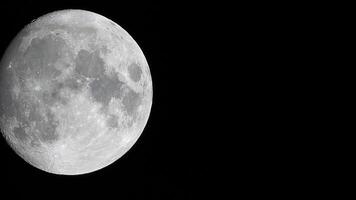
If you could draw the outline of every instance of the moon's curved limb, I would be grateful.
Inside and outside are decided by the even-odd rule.
[[[77,174],[88,173],[104,167],[123,155],[137,140],[147,122],[152,103],[152,83],[148,65],[143,53],[137,44],[129,34],[117,24],[102,16],[88,11],[78,10],[63,10],[46,15],[38,19],[29,25],[14,39],[2,60],[1,69],[6,76],[1,78],[0,90],[9,95],[0,97],[0,109],[6,112],[0,116],[0,126],[9,143],[19,155],[34,166],[51,173],[64,174]],[[139,78],[130,76],[129,67],[134,62],[141,71]],[[55,140],[52,142],[43,142],[45,138]],[[54,136],[50,135],[53,131]]]

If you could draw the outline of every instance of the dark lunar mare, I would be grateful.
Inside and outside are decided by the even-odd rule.
[[[118,128],[118,117],[114,115],[110,115],[106,123],[107,123],[108,126],[112,128]]]
[[[99,52],[97,51],[91,53],[85,50],[80,50],[75,60],[76,66],[75,71],[78,76],[91,78],[92,80],[89,84],[90,93],[94,100],[102,105],[102,112],[106,113],[109,104],[112,98],[116,98],[121,99],[124,106],[126,113],[136,119],[137,114],[136,112],[137,108],[141,103],[141,96],[129,87],[123,82],[119,79],[115,72],[110,75],[105,74],[105,63],[99,55]],[[134,80],[139,80],[142,72],[140,67],[137,64],[133,63],[130,68]],[[107,123],[110,127],[117,127],[117,117],[110,116]]]
[[[14,133],[17,139],[22,141],[26,141],[29,137],[26,136],[25,129],[26,127],[30,127],[31,124],[35,124],[34,131],[30,133],[34,138],[39,140],[45,143],[52,143],[56,141],[59,137],[58,132],[57,134],[56,129],[59,124],[59,122],[55,119],[55,115],[44,105],[36,104],[31,102],[27,102],[21,106],[20,106],[16,113],[17,119],[21,124],[19,127],[14,129]],[[24,116],[25,110],[29,110],[29,117]],[[45,110],[42,113],[41,110]],[[32,144],[37,144],[36,142]],[[39,107],[42,106],[42,108]]]
[[[38,99],[44,103],[39,103],[31,102],[28,97],[27,107],[30,111],[28,123],[32,123],[35,122],[35,129],[34,133],[37,133],[37,138],[45,143],[51,143],[57,140],[59,136],[56,132],[56,129],[59,123],[55,119],[54,114],[49,109],[50,106],[57,102],[65,104],[67,100],[60,96],[60,90],[64,87],[62,83],[59,83],[53,80],[62,73],[54,67],[54,64],[63,57],[62,51],[70,51],[62,38],[50,34],[40,39],[36,38],[32,39],[31,43],[23,55],[21,66],[16,68],[17,75],[27,78],[32,78],[39,81],[40,83],[44,83],[44,80],[49,80],[50,85],[46,86],[50,89],[41,91],[40,93],[36,94]],[[32,93],[31,88],[27,88],[29,93]],[[26,91],[26,84],[22,86]],[[67,65],[62,67],[68,67]]]
[[[24,53],[17,52],[13,57],[11,69],[5,70],[4,62],[1,65],[1,70],[7,77],[2,76],[0,80],[0,86],[2,94],[6,94],[0,96],[0,111],[4,114],[4,118],[8,118],[14,117],[19,122],[19,126],[13,129],[14,135],[18,140],[24,142],[31,138],[30,144],[35,146],[39,145],[39,140],[45,143],[52,143],[58,139],[58,135],[56,131],[58,124],[48,107],[56,102],[61,101],[59,91],[63,86],[50,81],[62,73],[52,65],[57,61],[62,58],[61,52],[68,49],[63,39],[52,35],[48,35],[41,39],[37,38],[33,39]],[[47,86],[51,89],[34,93],[33,88],[29,88],[25,80],[36,80],[41,83],[45,80],[49,80],[53,85]],[[14,85],[16,79],[20,86],[19,96],[17,99],[12,91]],[[35,122],[35,130],[26,135],[25,129],[30,127]],[[27,118],[24,111],[28,111],[29,115]]]
[[[112,97],[120,98],[122,95],[122,89],[121,89],[124,84],[123,82],[119,80],[118,76],[114,73],[110,75],[105,74],[105,63],[99,55],[97,51],[90,53],[85,50],[80,50],[75,60],[76,65],[75,70],[77,76],[86,77],[93,79],[89,84],[91,96],[93,97],[95,101],[101,103],[105,109],[108,105]]]
[[[137,63],[134,62],[132,63],[128,66],[128,71],[131,79],[135,82],[139,81],[141,78],[142,71],[141,68]]]
[[[1,68],[0,77],[1,75],[0,82],[0,115],[4,117],[4,119],[8,119],[9,118],[14,117],[15,114],[18,107],[16,103],[13,98],[13,93],[12,95],[11,89],[13,86],[12,84],[14,83],[13,74],[14,73],[9,70],[5,70],[5,68],[2,64]]]
[[[62,38],[53,36],[54,35],[48,35],[41,39],[36,38],[32,39],[30,46],[28,47],[23,56],[21,66],[17,67],[16,70],[17,74],[21,76],[21,75],[32,76],[37,79],[46,79],[50,80],[60,75],[62,73],[52,65],[62,57],[61,52],[64,50],[69,50]]]
[[[16,73],[13,69],[19,64],[18,58],[21,53],[17,50],[20,45],[20,39],[23,33],[20,33],[11,43],[1,60],[0,65],[0,117],[7,119],[14,117],[17,112],[18,107],[17,103],[14,98],[12,91],[13,85],[15,82],[15,77]],[[11,62],[12,69],[8,68]],[[8,121],[4,124],[8,125]]]
[[[127,93],[125,95],[122,100],[122,102],[127,113],[127,114],[132,116],[135,118],[137,115],[137,107],[142,103],[141,101],[142,99],[140,94],[135,92],[131,89],[129,89]]]
[[[78,75],[80,74],[74,73],[64,81],[62,82],[63,86],[68,88],[72,90],[72,92],[79,92],[84,88],[87,83],[85,77]]]
[[[105,68],[104,67],[104,62],[99,56],[99,52],[97,51],[91,53],[85,50],[80,50],[75,60],[76,68],[75,67],[76,72],[86,77],[92,78],[96,78],[104,73]]]
[[[110,101],[113,97],[119,98],[122,96],[122,92],[123,92],[121,88],[124,83],[119,80],[117,76],[109,76],[103,75],[94,80],[89,84],[91,93],[95,101],[99,102],[105,107],[107,107]]]
[[[15,127],[13,130],[15,137],[21,141],[24,141],[28,139],[28,136],[25,131],[23,127]]]
[[[43,121],[37,122],[36,127],[40,134],[40,140],[45,143],[51,143],[57,140],[59,137],[58,133],[56,133],[56,129],[59,124],[59,122],[55,120],[55,116],[54,115],[51,111],[47,110],[45,116],[46,116]]]

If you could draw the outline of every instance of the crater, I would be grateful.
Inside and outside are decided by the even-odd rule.
[[[36,136],[35,136],[31,139],[30,146],[35,147],[40,147],[41,145],[39,138]]]
[[[16,127],[13,129],[14,135],[19,141],[24,142],[28,139],[28,136],[25,131],[22,127]]]

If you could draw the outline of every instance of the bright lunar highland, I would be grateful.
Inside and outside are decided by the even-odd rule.
[[[152,104],[152,81],[148,64],[142,51],[138,45],[128,33],[116,23],[107,18],[92,12],[81,10],[63,10],[50,13],[39,18],[28,25],[13,39],[2,58],[0,65],[0,125],[1,131],[6,140],[16,153],[33,166],[50,173],[72,175],[89,173],[104,168],[118,159],[130,149],[138,139],[147,123]]]

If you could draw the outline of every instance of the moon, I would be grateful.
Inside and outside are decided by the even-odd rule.
[[[90,173],[101,169],[113,163],[125,154],[134,144],[142,133],[148,121],[152,104],[152,81],[148,64],[143,52],[133,38],[120,26],[104,16],[86,10],[60,10],[40,17],[24,27],[12,41],[3,56],[0,65],[0,126],[2,134],[13,150],[27,162],[33,166],[44,171],[55,174],[75,175]]]

